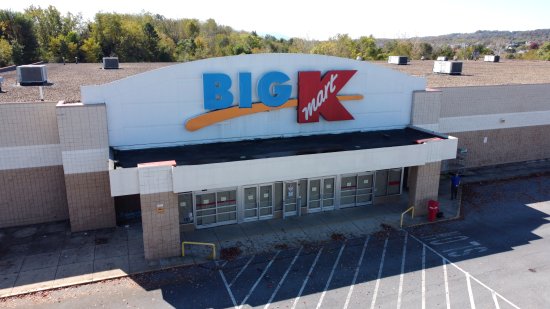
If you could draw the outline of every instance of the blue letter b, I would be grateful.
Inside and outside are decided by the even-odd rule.
[[[231,86],[231,80],[229,76],[225,74],[219,73],[205,73],[203,76],[204,109],[211,110],[223,109],[231,106],[233,102],[233,95],[229,90]]]

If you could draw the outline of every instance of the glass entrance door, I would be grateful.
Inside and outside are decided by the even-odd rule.
[[[235,223],[237,222],[237,211],[236,190],[227,190],[208,193],[195,193],[196,223],[197,228],[207,227]]]
[[[366,172],[358,174],[350,175],[346,175],[342,176],[341,180],[340,203],[341,208],[372,204],[374,172]]]
[[[284,211],[283,217],[293,216],[297,215],[298,203],[298,181],[292,181],[290,182],[285,182],[284,185],[283,213]]]
[[[268,219],[273,217],[273,185],[263,185],[247,187],[244,188],[244,221],[252,221],[260,219]]]
[[[312,213],[320,211],[333,210],[334,208],[334,194],[335,190],[334,186],[335,182],[335,177],[329,177],[325,178],[315,179],[310,179],[308,183],[308,212]]]

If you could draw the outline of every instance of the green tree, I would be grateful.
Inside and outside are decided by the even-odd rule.
[[[541,60],[545,60],[549,61],[550,59],[550,42],[546,42],[540,48],[539,47],[538,54]]]
[[[356,49],[355,53],[355,57],[360,57],[364,60],[380,60],[386,58],[381,48],[377,46],[376,41],[372,35],[368,37],[363,36],[358,39],[355,43]]]
[[[0,38],[0,67],[3,67],[8,65],[12,63],[12,47],[8,41],[4,39]]]
[[[100,60],[101,54],[102,52],[100,44],[92,37],[85,39],[80,49],[82,51],[85,63],[86,62],[96,62]]]
[[[35,62],[39,59],[38,50],[38,45],[33,28],[33,21],[22,13],[9,11],[10,10],[0,10],[0,37],[8,41],[12,47],[12,62],[15,64],[22,64]]]

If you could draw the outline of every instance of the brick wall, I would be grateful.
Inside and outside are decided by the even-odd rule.
[[[114,200],[111,196],[110,191],[108,168],[109,151],[106,108],[104,104],[90,105],[84,105],[80,103],[70,104],[59,103],[56,110],[63,166],[64,170],[71,227],[72,231],[81,231],[116,226],[116,220]]]
[[[414,166],[409,168],[408,184],[409,188],[409,205],[415,207],[415,215],[423,215],[427,214],[427,204],[430,199],[437,200],[438,196],[439,182],[440,178],[441,162],[434,162],[436,163],[431,163],[421,166]]]
[[[449,133],[452,135],[458,137],[458,147],[467,149],[464,162],[467,167],[475,167],[533,160],[550,158],[550,125],[544,126],[534,126],[492,130]]]
[[[6,227],[68,219],[68,213],[58,131],[55,108],[57,103],[51,102],[41,102],[37,103],[0,103],[0,227]]]

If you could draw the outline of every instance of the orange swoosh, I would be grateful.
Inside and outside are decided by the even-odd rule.
[[[238,106],[234,106],[225,109],[212,111],[204,114],[202,114],[188,120],[185,124],[185,128],[189,131],[195,131],[200,129],[222,121],[256,113],[276,110],[284,108],[297,107],[297,99],[290,99],[282,105],[278,107],[269,107],[259,102],[253,104],[251,108],[239,108]],[[336,97],[341,101],[359,100],[363,99],[363,95],[345,95]]]

